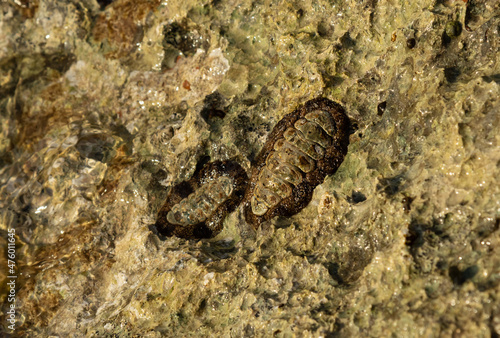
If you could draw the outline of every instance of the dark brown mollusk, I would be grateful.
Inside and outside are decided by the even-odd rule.
[[[342,162],[347,152],[349,142],[350,122],[343,108],[339,104],[325,98],[317,98],[307,102],[279,121],[270,134],[264,146],[252,165],[251,180],[244,198],[244,214],[247,222],[257,229],[261,223],[269,220],[276,216],[283,216],[288,217],[297,213],[310,202],[315,187],[323,182],[326,176],[334,174]],[[324,157],[315,160],[314,170],[308,172],[300,171],[302,178],[302,182],[295,185],[291,184],[292,190],[290,195],[280,200],[278,204],[271,207],[263,214],[259,216],[252,211],[251,200],[258,182],[260,173],[266,166],[266,160],[277,142],[284,139],[284,132],[289,128],[297,128],[293,125],[300,119],[305,119],[306,114],[317,110],[331,113],[335,127],[330,138],[331,144],[324,149]]]
[[[191,239],[212,238],[222,230],[224,218],[237,207],[243,198],[248,181],[247,175],[243,169],[238,163],[231,161],[216,161],[207,164],[195,173],[192,178],[173,187],[168,195],[164,204],[158,214],[156,225],[155,225],[159,233],[165,236],[176,236],[182,238]],[[167,216],[172,209],[183,200],[209,182],[213,182],[222,177],[226,177],[232,179],[232,191],[226,200],[216,207],[211,214],[207,217],[205,221],[194,224],[183,225],[170,223]]]

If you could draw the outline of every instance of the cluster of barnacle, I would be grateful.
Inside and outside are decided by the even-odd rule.
[[[173,187],[158,215],[156,226],[160,234],[168,236],[173,235],[184,238],[211,238],[221,231],[225,217],[243,203],[245,220],[255,228],[276,216],[291,216],[305,207],[310,201],[315,187],[322,182],[326,176],[334,173],[342,162],[347,152],[349,140],[350,121],[340,105],[325,98],[317,98],[307,102],[301,107],[286,116],[274,127],[261,151],[252,164],[250,179],[238,163],[231,161],[218,161],[207,164],[194,174],[192,178]]]

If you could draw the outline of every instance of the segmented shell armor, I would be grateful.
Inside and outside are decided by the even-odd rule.
[[[222,230],[223,222],[227,214],[233,211],[242,200],[248,181],[248,177],[240,165],[232,161],[217,161],[207,164],[194,174],[192,178],[173,187],[159,213],[156,225],[158,232],[165,236],[175,236],[188,239],[209,238],[214,236]]]
[[[350,122],[342,107],[338,104],[325,98],[318,98],[309,101],[303,106],[292,112],[279,121],[270,134],[263,148],[256,158],[252,166],[252,174],[250,184],[244,198],[244,212],[247,222],[257,228],[262,222],[277,216],[290,216],[298,212],[309,203],[314,189],[317,185],[323,182],[325,177],[334,173],[342,162],[347,152],[349,141]]]

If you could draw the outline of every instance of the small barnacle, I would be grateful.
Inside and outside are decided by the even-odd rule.
[[[173,187],[166,200],[159,212],[156,227],[159,233],[165,236],[175,236],[190,239],[209,238],[218,234],[222,229],[224,219],[227,214],[233,211],[242,200],[247,185],[248,177],[240,165],[232,161],[216,161],[205,165],[200,169],[196,171],[192,178]]]
[[[308,204],[311,198],[315,187],[322,182],[326,176],[334,173],[341,164],[346,153],[349,141],[350,122],[343,109],[340,105],[325,98],[318,98],[308,102],[303,106],[284,117],[274,128],[270,134],[266,143],[252,165],[252,177],[244,199],[244,212],[246,220],[256,228],[263,222],[277,216],[290,216],[298,212]]]

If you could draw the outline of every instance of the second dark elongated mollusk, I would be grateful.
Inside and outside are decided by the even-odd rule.
[[[197,239],[214,237],[221,231],[225,217],[237,207],[242,200],[248,182],[248,178],[245,172],[238,163],[231,161],[216,161],[207,164],[195,173],[192,178],[173,187],[158,214],[156,226],[159,233],[165,236],[175,236],[188,239]]]
[[[279,121],[270,134],[264,146],[252,165],[251,180],[244,198],[244,214],[247,222],[257,229],[262,222],[277,216],[290,216],[297,213],[307,205],[311,199],[315,187],[323,182],[326,176],[335,173],[346,155],[349,142],[350,121],[343,108],[339,104],[325,98],[317,98],[309,101]]]

